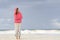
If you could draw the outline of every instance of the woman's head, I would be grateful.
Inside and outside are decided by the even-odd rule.
[[[20,8],[16,8],[16,12],[18,12],[18,9]]]
[[[16,14],[18,14],[18,12],[19,8],[16,8]]]

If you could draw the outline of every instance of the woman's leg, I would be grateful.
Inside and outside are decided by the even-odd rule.
[[[18,23],[18,39],[20,39],[21,33],[20,29],[21,27],[21,23]]]
[[[17,40],[21,39],[20,38],[20,28],[21,24],[19,23],[15,23],[15,30],[16,34],[15,35]]]
[[[18,25],[19,24],[15,23],[15,36],[17,40],[18,38],[18,33],[17,28],[18,30]]]

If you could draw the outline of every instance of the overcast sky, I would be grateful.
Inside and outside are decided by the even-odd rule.
[[[0,0],[0,29],[14,29],[13,18],[14,10],[17,6],[19,8],[22,13],[23,17],[22,27],[20,28],[25,29],[60,29],[60,0]]]

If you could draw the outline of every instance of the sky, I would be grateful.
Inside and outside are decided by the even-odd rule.
[[[14,16],[14,11],[17,6],[19,9],[20,12],[21,10],[23,17],[23,21],[22,22],[21,29],[37,29],[38,31],[38,29],[42,30],[49,29],[60,29],[60,0],[0,0],[0,29],[14,29],[14,18],[13,14]]]

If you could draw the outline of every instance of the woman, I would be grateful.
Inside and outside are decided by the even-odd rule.
[[[22,20],[22,15],[20,11],[19,13],[19,8],[16,8],[14,15],[14,17],[15,29],[16,34],[15,35],[17,40],[21,39],[20,38],[20,28]]]

